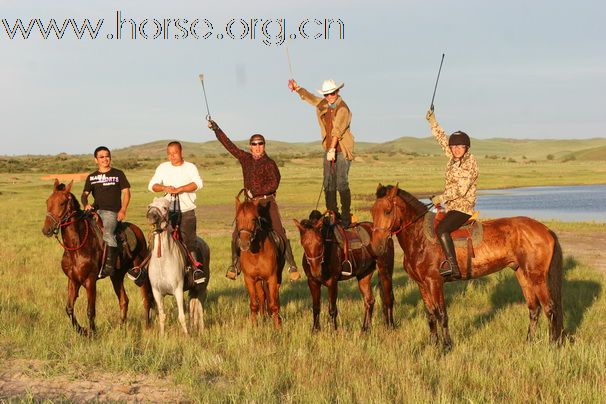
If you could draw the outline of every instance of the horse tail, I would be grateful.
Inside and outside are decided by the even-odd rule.
[[[554,240],[554,247],[548,274],[548,286],[553,304],[550,317],[550,337],[553,342],[561,342],[564,333],[563,318],[562,295],[563,269],[563,255],[560,243],[556,234],[550,230],[550,233]]]

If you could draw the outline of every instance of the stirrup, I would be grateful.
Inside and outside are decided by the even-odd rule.
[[[201,284],[205,282],[206,282],[206,278],[204,275],[203,271],[197,268],[193,271],[192,277],[195,284]]]
[[[126,271],[128,272],[127,273],[128,278],[132,280],[138,286],[142,286],[146,280],[146,276],[147,272],[143,270],[144,269],[138,266],[136,266]]]
[[[454,279],[461,279],[461,277],[460,272],[458,276],[457,276],[452,269],[452,268],[448,260],[444,260],[440,265],[439,270],[440,275],[445,278],[449,278],[451,277]],[[444,267],[447,266],[446,268]]]
[[[289,276],[292,281],[300,279],[300,273],[299,273],[297,268],[293,266],[290,266],[289,269]]]
[[[349,276],[353,274],[353,270],[352,265],[350,260],[346,260],[341,263],[341,274],[347,276]],[[347,265],[348,269],[344,269]]]

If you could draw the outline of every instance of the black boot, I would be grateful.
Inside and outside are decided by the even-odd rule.
[[[234,281],[239,273],[240,273],[239,256],[238,246],[237,245],[236,240],[232,240],[231,247],[232,258],[231,259],[231,263],[226,273],[226,277]]]
[[[339,191],[340,198],[341,202],[341,218],[343,227],[348,228],[351,224],[351,193],[349,189],[343,191]]]
[[[337,199],[337,195],[336,191],[327,191],[326,189],[325,193],[325,197],[326,205],[327,210],[334,212],[336,215],[338,212]]]
[[[298,271],[294,258],[290,242],[287,238],[285,241],[285,258],[289,268],[288,272],[291,280],[297,280],[300,278],[300,274]]]
[[[203,268],[203,263],[200,262],[199,259],[200,254],[195,250],[191,251],[191,255],[195,262],[193,263],[191,267],[193,271],[192,275],[192,279],[194,284],[200,284],[206,282],[207,278],[204,273]],[[195,264],[198,263],[198,265]]]
[[[440,274],[445,277],[452,277],[457,279],[461,278],[460,272],[456,256],[456,252],[453,241],[451,236],[449,232],[445,232],[439,235],[439,240],[446,257],[446,261],[444,261],[440,267]],[[443,268],[446,266],[447,263],[447,268]]]
[[[113,275],[116,265],[118,253],[118,247],[107,246],[107,254],[105,262],[98,276],[99,279],[109,276]]]

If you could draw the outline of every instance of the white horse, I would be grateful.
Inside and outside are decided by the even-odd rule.
[[[191,327],[200,332],[204,329],[203,312],[203,303],[206,298],[206,291],[210,276],[210,250],[207,244],[198,236],[197,241],[197,247],[205,269],[206,279],[204,283],[190,285],[185,276],[185,270],[187,263],[184,252],[178,242],[172,235],[172,229],[168,222],[168,214],[170,201],[162,197],[156,197],[148,207],[147,216],[149,223],[155,225],[154,235],[150,247],[151,256],[149,261],[148,272],[149,279],[152,287],[153,295],[157,305],[160,325],[160,334],[164,335],[166,315],[164,311],[163,298],[168,294],[175,296],[178,309],[178,318],[184,333],[188,334],[184,311],[184,290],[189,290],[189,311]]]

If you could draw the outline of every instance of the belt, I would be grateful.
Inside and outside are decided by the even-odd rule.
[[[270,193],[272,194],[261,195],[255,196],[251,199],[256,200],[267,199],[271,199],[275,198],[275,193]]]

